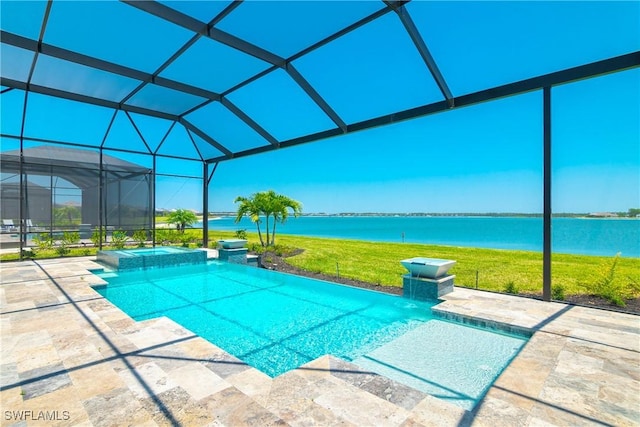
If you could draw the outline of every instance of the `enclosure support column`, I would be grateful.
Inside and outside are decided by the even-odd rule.
[[[155,193],[156,185],[156,156],[154,153],[152,156],[152,169],[151,173],[150,194],[150,202],[151,215],[150,219],[151,231],[152,247],[156,248],[156,197]]]
[[[208,213],[209,209],[208,204],[208,177],[209,179],[208,170],[208,164],[205,160],[203,163],[203,247],[208,248]]]
[[[55,190],[53,182],[53,166],[50,166],[49,170],[50,172],[50,204],[49,227],[49,236],[52,241],[53,239],[54,216],[55,198]]]
[[[551,301],[551,284],[552,232],[551,181],[551,87],[546,86],[543,90],[543,106],[544,152],[543,156],[544,166],[544,193],[543,197],[544,201],[543,220],[543,301]]]
[[[24,140],[21,134],[20,141],[20,152],[19,171],[20,175],[19,198],[19,208],[18,206],[19,216],[19,259],[22,260],[23,258],[23,254],[24,244],[23,240],[24,224],[24,205],[23,207],[25,194],[24,193],[24,186],[26,185],[26,181],[24,178]]]
[[[99,210],[98,214],[99,218],[98,225],[99,240],[98,249],[102,251],[103,245],[103,220],[104,208],[105,208],[103,200],[104,199],[103,182],[103,150],[100,146],[99,153]],[[104,234],[104,238],[106,241],[106,230]]]

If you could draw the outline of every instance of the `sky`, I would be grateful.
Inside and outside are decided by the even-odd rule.
[[[542,91],[537,91],[294,147],[219,163],[210,185],[209,211],[235,211],[234,198],[270,189],[301,201],[305,212],[505,212],[542,213]],[[640,50],[640,2],[445,2],[415,1],[408,4],[408,10],[454,96]],[[619,212],[640,206],[640,68],[552,88],[553,212]],[[391,13],[292,62],[298,70],[346,123],[352,123],[441,100],[442,96],[396,15]],[[115,9],[106,2],[54,2],[44,42],[152,73],[192,34],[171,24],[159,23],[121,2]],[[245,2],[216,26],[285,58],[382,6],[380,2],[250,2]],[[230,94],[228,98],[281,142],[335,126],[283,70],[278,70]],[[39,95],[28,96],[25,136],[100,145],[113,112],[102,107],[88,107]],[[221,92],[269,66],[205,37],[159,75]],[[32,82],[119,101],[137,85],[135,81],[40,55]],[[201,209],[201,164],[158,159],[157,207]],[[231,150],[240,150],[268,143],[220,104],[213,103],[185,117]],[[19,2],[2,2],[2,30],[37,39],[42,8],[32,2],[26,12]],[[128,101],[134,105],[179,113],[201,101],[151,84]],[[2,134],[19,134],[24,94],[14,90],[0,96]],[[119,112],[105,142],[106,147],[146,150],[126,116]],[[30,52],[2,44],[2,76],[23,80],[33,58]],[[172,123],[133,114],[133,119],[151,148],[156,147]],[[223,2],[166,3],[205,22],[225,6]],[[179,124],[158,150],[167,154],[193,154],[195,150]],[[128,160],[151,167],[149,156],[121,155]],[[16,141],[1,137],[2,151],[16,149]],[[196,138],[201,152],[215,156],[217,151]],[[75,16],[77,25],[69,25],[58,17]],[[122,24],[117,30],[108,24],[117,18]],[[119,43],[127,44],[128,49],[113,49]],[[141,23],[153,27],[158,31],[147,31]]]

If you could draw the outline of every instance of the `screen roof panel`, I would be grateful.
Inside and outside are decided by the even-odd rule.
[[[150,154],[147,148],[124,111],[118,111],[116,116],[109,130],[103,146],[105,148],[112,148],[135,151],[141,153]]]
[[[191,32],[120,2],[108,1],[57,1],[53,4],[44,39],[46,43],[147,72],[155,72],[167,59],[193,36]]]
[[[282,70],[277,70],[232,93],[229,99],[268,131],[276,138],[281,141],[307,134],[337,127],[293,80]]]
[[[101,143],[113,115],[113,110],[45,95],[30,93],[28,97],[25,125],[25,137],[39,138],[97,146]]]
[[[384,8],[384,3],[376,1],[245,1],[234,12],[223,19],[216,27],[248,41],[280,56],[288,57],[315,43],[374,12]]]
[[[204,159],[209,159],[216,158],[220,157],[223,153],[218,150],[210,144],[202,139],[197,135],[191,132],[189,132],[199,152]]]
[[[125,104],[163,112],[176,115],[180,115],[207,100],[204,98],[178,91],[153,84],[147,84],[139,91],[132,96]]]
[[[232,151],[242,151],[246,149],[269,144],[268,142],[252,129],[244,122],[221,104],[218,102],[214,102],[203,107],[185,117],[199,128],[211,136],[221,144]]]
[[[129,114],[138,130],[142,135],[145,141],[151,150],[155,151],[174,123],[171,121],[135,113],[131,113]]]
[[[2,76],[19,81],[24,82],[28,81],[29,74],[33,60],[34,54],[30,51],[1,43],[1,49],[2,59],[1,64]]]
[[[222,92],[270,67],[271,65],[258,59],[215,41],[207,38],[201,38],[160,74],[161,76],[217,92]]]
[[[107,100],[118,102],[124,98],[139,85],[139,81],[74,63],[45,55],[39,55],[32,81],[35,84]]]
[[[47,3],[46,1],[2,1],[1,5],[0,20],[0,24],[3,30],[26,37],[38,40]]]
[[[640,49],[640,2],[592,2],[588,1],[566,2],[427,2],[412,1],[405,6],[412,16],[418,28],[453,92],[457,96],[536,76],[628,53]],[[456,31],[451,31],[452,19],[455,24]]]
[[[19,136],[21,132],[22,121],[25,92],[18,90],[12,90],[5,93],[0,96],[0,118],[1,132],[6,134]]]
[[[162,143],[157,150],[157,153],[172,156],[196,159],[200,159],[200,155],[197,150],[185,127],[178,124],[172,128],[167,137]]]
[[[397,16],[390,13],[342,37],[295,61],[296,66],[326,100],[349,123],[355,122],[444,99],[423,61]]]

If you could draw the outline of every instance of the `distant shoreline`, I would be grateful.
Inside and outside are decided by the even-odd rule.
[[[450,218],[455,217],[474,218],[472,217],[487,218],[542,218],[544,214],[536,213],[373,213],[321,213],[304,213],[299,216],[306,217],[445,217]],[[566,218],[589,219],[640,219],[640,217],[618,216],[612,216],[578,213],[561,213],[557,214],[553,214],[551,218]],[[225,217],[236,217],[236,212],[211,212],[209,219],[217,219]]]

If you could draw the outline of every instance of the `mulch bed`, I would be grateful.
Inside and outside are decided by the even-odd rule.
[[[353,286],[387,293],[395,295],[402,295],[402,288],[393,286],[384,286],[347,278],[308,271],[298,268],[287,263],[285,257],[279,256],[272,252],[267,252],[261,256],[261,267],[268,269],[291,274]],[[626,301],[626,307],[620,307],[598,296],[586,295],[572,295],[567,297],[565,302],[581,306],[610,309],[610,310],[626,312],[634,314],[640,314],[640,298],[631,299]],[[520,294],[519,296],[537,299],[541,299],[541,294]],[[297,250],[287,256],[293,256],[302,252],[302,250]]]
[[[402,295],[402,288],[391,286],[383,286],[362,281],[341,277],[308,271],[298,268],[287,263],[284,257],[279,256],[272,252],[265,252],[261,257],[261,267],[263,268],[310,278],[327,281],[383,292],[395,295]],[[297,250],[288,256],[293,256],[302,252],[302,250]]]

